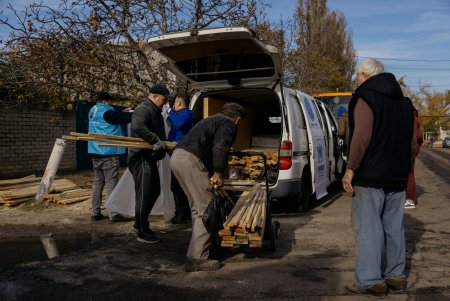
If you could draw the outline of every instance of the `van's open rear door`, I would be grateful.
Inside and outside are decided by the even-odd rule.
[[[277,49],[260,41],[251,30],[240,27],[228,27],[215,29],[204,29],[193,32],[182,32],[158,36],[148,40],[148,45],[161,54],[167,59],[166,67],[179,78],[189,82],[192,87],[213,88],[248,87],[260,87],[273,85],[281,78],[281,59]]]

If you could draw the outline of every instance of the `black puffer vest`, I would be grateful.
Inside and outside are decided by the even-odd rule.
[[[372,135],[369,145],[359,167],[355,172],[353,184],[357,186],[380,188],[404,189],[406,186],[408,175],[411,165],[411,144],[413,132],[413,107],[410,99],[403,96],[401,89],[393,74],[389,73],[381,73],[368,79],[357,88],[349,104],[350,146],[351,144],[355,126],[354,121],[354,109],[358,99],[362,98],[370,107],[373,111],[374,119]]]

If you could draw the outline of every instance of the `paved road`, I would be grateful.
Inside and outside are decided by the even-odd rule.
[[[123,235],[74,254],[68,254],[52,260],[24,264],[0,274],[0,300],[81,300],[299,300],[366,300],[370,297],[353,296],[347,293],[344,287],[353,283],[355,247],[350,226],[350,197],[333,192],[334,196],[319,204],[306,214],[275,215],[274,219],[280,221],[282,228],[278,251],[272,252],[262,249],[244,249],[224,250],[218,254],[225,264],[219,271],[209,272],[185,273],[182,266],[191,230],[187,227],[169,232],[162,243],[154,245],[137,243],[132,235]],[[407,248],[408,293],[400,295],[389,295],[386,300],[450,300],[450,224],[449,213],[450,149],[423,148],[416,163],[418,202],[417,208],[405,210],[405,220]],[[114,235],[123,230],[125,226],[104,224],[102,229]]]

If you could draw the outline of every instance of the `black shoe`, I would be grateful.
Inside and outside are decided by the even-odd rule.
[[[218,260],[206,259],[195,259],[188,257],[186,259],[185,265],[185,269],[187,272],[206,271],[210,271],[219,269],[221,266],[220,262]]]
[[[110,218],[110,223],[114,223],[121,222],[130,221],[134,219],[133,217],[126,217],[122,215],[118,214],[116,215],[115,215],[111,217]]]
[[[138,235],[137,241],[145,243],[156,243],[160,241],[160,240],[157,235],[156,232],[150,230],[149,232],[144,232],[146,233],[139,232]]]
[[[91,215],[90,221],[99,221],[106,218],[107,217],[103,216],[101,213],[97,215]]]
[[[368,288],[364,289],[360,289],[355,287],[350,287],[346,286],[345,288],[350,292],[354,294],[370,295],[379,298],[385,298],[388,289],[386,283],[382,283],[373,285]]]
[[[406,280],[403,278],[386,278],[385,281],[389,289],[389,291],[395,294],[402,293],[404,293],[406,289]]]
[[[186,219],[181,219],[177,217],[173,217],[171,220],[171,223],[174,224],[185,224],[187,223]]]

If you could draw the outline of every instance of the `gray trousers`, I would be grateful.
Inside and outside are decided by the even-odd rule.
[[[92,190],[92,215],[99,215],[101,212],[102,195],[103,189],[105,186],[107,197],[111,194],[118,182],[118,178],[119,168],[120,164],[118,155],[113,157],[101,158],[92,158],[94,175]]]
[[[387,192],[381,189],[366,187],[355,186],[352,202],[352,224],[357,246],[356,257],[355,275],[357,288],[365,289],[375,284],[383,283],[385,278],[405,278],[405,264],[406,260],[405,239],[403,218],[403,214],[405,198],[405,191],[397,191]]]
[[[201,217],[210,202],[212,198],[212,193],[207,189],[210,187],[208,171],[200,159],[191,153],[181,149],[176,149],[171,157],[170,163],[172,171],[182,188],[188,198],[191,211],[192,225],[192,236],[187,253],[187,257],[195,259],[208,259],[209,255],[210,241],[210,236],[203,223]]]

